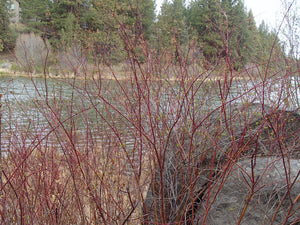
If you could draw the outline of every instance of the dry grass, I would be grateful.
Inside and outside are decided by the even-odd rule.
[[[114,154],[108,154],[106,149],[100,146],[83,155],[78,149],[77,153],[81,163],[77,162],[74,152],[63,152],[57,147],[43,147],[18,149],[14,147],[3,159],[3,177],[2,200],[1,209],[2,221],[19,224],[75,224],[86,223],[90,224],[117,223],[123,221],[128,221],[128,224],[137,224],[140,219],[142,202],[144,201],[150,180],[149,173],[150,167],[149,156],[144,156],[142,167],[142,174],[137,178],[135,174],[128,171],[126,156],[117,148],[110,149]]]

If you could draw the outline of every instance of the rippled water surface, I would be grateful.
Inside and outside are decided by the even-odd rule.
[[[88,141],[93,142],[102,141],[115,131],[109,127],[109,123],[122,128],[122,136],[131,135],[131,126],[122,116],[122,111],[127,103],[123,102],[119,87],[117,83],[113,81],[90,82],[53,79],[14,77],[4,76],[0,78],[0,93],[3,95],[1,100],[2,104],[2,133],[1,131],[2,141],[1,149],[16,145],[33,145],[43,141],[54,142],[61,144],[65,139],[74,138],[66,134],[71,134],[75,136],[78,143],[83,142],[86,146]],[[283,84],[279,82],[266,85],[262,89],[261,84],[253,82],[238,82],[232,86],[229,94],[227,100],[241,104],[247,101],[255,103],[263,101],[273,104],[285,104],[285,99],[290,98],[291,92],[294,103],[289,103],[288,107],[292,109],[299,107],[299,87],[295,87],[299,84],[291,79],[292,92],[280,91],[287,88],[286,82]],[[162,112],[171,112],[176,105],[176,99],[184,90],[177,89],[175,84],[170,91],[167,87],[163,92],[155,87],[151,91],[151,96],[138,96],[150,101],[150,107],[157,107]],[[219,106],[222,102],[218,90],[218,84],[210,84],[210,86],[204,85],[200,89],[195,92],[195,105],[200,104],[203,110],[208,107],[214,108]],[[117,108],[114,109],[110,107],[104,106],[102,99],[98,97],[100,90],[102,96],[108,94],[106,100]],[[192,98],[190,93],[182,98],[182,102],[187,97]],[[136,95],[129,90],[128,95]],[[129,142],[134,141],[134,138],[129,138]],[[157,97],[156,92],[161,91]],[[216,87],[214,92],[211,87]],[[139,104],[134,101],[130,103]],[[126,83],[123,87],[127,87]]]

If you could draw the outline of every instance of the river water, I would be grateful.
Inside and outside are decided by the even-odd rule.
[[[105,134],[107,127],[103,121],[99,119],[95,110],[91,110],[88,104],[92,100],[88,93],[82,92],[81,86],[76,86],[77,84],[69,80],[49,79],[38,78],[14,77],[4,76],[0,78],[0,93],[2,94],[1,123],[1,134],[2,138],[1,143],[1,148],[5,151],[12,148],[19,148],[32,146],[36,146],[41,143],[49,145],[49,144],[64,145],[64,141],[67,146],[70,141],[82,144],[82,140],[89,136],[89,139],[94,142],[102,139]],[[97,110],[101,110],[101,105],[96,103]],[[95,133],[99,137],[94,137]]]
[[[131,125],[122,115],[128,113],[128,108],[135,110],[133,106],[127,107],[135,101],[121,100],[124,93],[137,96],[137,94],[121,88],[126,88],[127,84],[118,84],[114,81],[92,81],[88,82],[68,80],[35,78],[1,76],[0,81],[0,94],[2,94],[1,125],[1,149],[5,151],[12,148],[20,148],[24,146],[35,146],[41,143],[60,145],[68,145],[70,141],[86,148],[90,145],[102,144],[111,141],[107,138],[114,135],[118,138],[125,135],[126,143],[131,146],[134,141],[134,133],[131,129]],[[265,101],[269,104],[276,104],[287,108],[294,109],[299,107],[299,90],[298,83],[292,80],[292,92],[279,91],[287,88],[286,83],[282,84],[280,82],[264,84],[264,88],[253,82],[236,82],[230,92],[226,100],[240,104],[247,102],[255,103]],[[162,113],[167,113],[171,120],[174,106],[180,101],[173,101],[183,90],[174,88],[171,90],[165,89],[163,96],[159,90],[162,86],[158,86],[151,91],[152,99],[148,101]],[[216,83],[197,91],[193,97],[199,99],[198,103],[202,105],[202,111],[206,107],[216,108],[221,105],[222,101],[218,92],[221,88]],[[290,98],[292,93],[293,103],[286,104],[285,99]],[[105,99],[98,98],[101,91],[101,96],[108,95]],[[188,94],[180,99],[184,102],[186,97],[191,98]],[[217,87],[215,91],[210,91],[211,87]],[[139,96],[145,100],[149,97]],[[122,128],[117,130],[112,129],[115,127]]]

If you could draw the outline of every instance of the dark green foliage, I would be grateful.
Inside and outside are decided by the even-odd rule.
[[[238,0],[223,0],[221,6],[227,15],[223,15],[225,16],[228,24],[228,28],[224,31],[224,34],[228,35],[228,46],[226,50],[229,52],[229,55],[232,60],[232,66],[236,69],[238,69],[244,65],[248,61],[247,54],[247,47],[249,43],[249,36],[247,36],[248,31],[247,20],[248,20],[244,5],[242,1]]]
[[[20,3],[21,11],[21,19],[22,23],[26,24],[27,26],[28,31],[43,34],[44,36],[51,37],[52,33],[51,26],[51,12],[53,5],[52,1],[50,0],[20,0],[19,3]]]
[[[75,44],[79,44],[86,49],[90,47],[95,50],[96,54],[102,54],[111,55],[115,51],[120,53],[120,48],[123,48],[120,37],[120,28],[124,26],[137,45],[140,38],[144,38],[149,39],[152,33],[151,29],[155,18],[154,7],[154,0],[149,0],[145,1],[129,0],[124,1],[110,0],[58,0],[54,1],[50,0],[36,0],[32,1],[26,0],[21,0],[22,16],[22,22],[28,26],[29,30],[36,33],[40,33],[50,39],[52,43],[58,48],[65,47],[69,48]]]
[[[120,49],[127,48],[131,46],[135,47],[138,52],[138,47],[142,40],[150,40],[152,33],[153,25],[155,17],[154,8],[154,0],[139,1],[135,0],[118,1],[114,0],[107,1],[103,0],[96,0],[90,5],[89,12],[91,13],[85,13],[87,24],[87,28],[89,31],[94,42],[95,48],[97,55],[101,55],[102,58],[108,56],[116,62],[123,60],[124,54]],[[123,43],[122,38],[124,35],[130,37],[131,43]]]
[[[13,45],[15,38],[12,32],[9,27],[9,13],[10,1],[4,0],[0,0],[0,52],[3,51],[13,48]]]
[[[218,1],[212,0],[195,0],[189,5],[188,12],[188,21],[192,29],[196,31],[205,60],[211,63],[217,63],[220,59],[229,62],[231,69],[240,69],[250,62],[256,62],[267,56],[262,56],[261,50],[265,51],[267,55],[271,51],[270,44],[274,42],[276,36],[274,32],[270,32],[263,26],[257,30],[252,11],[246,12],[243,1],[239,0],[222,0]],[[280,49],[279,41],[275,44],[276,49]]]
[[[183,0],[174,0],[171,2],[165,1],[162,6],[161,9],[161,13],[158,17],[158,24],[159,26],[168,38],[171,39],[171,37],[175,35],[176,37],[180,39],[181,34],[184,29],[186,25],[186,16],[185,18],[186,10],[184,5],[185,1]]]
[[[246,53],[249,57],[249,60],[254,60],[255,55],[256,53],[259,49],[259,40],[260,40],[258,31],[254,18],[252,11],[251,10],[248,12],[246,24],[247,29],[245,35],[246,33],[247,44],[245,49]]]
[[[155,23],[155,0],[127,0],[123,1],[115,0],[20,0],[22,23],[27,27],[23,31],[31,31],[49,39],[52,45],[59,49],[63,47],[71,48],[74,44],[91,50],[93,55],[103,59],[110,58],[117,62],[123,60],[125,53],[121,49],[134,47],[136,55],[142,60],[143,54],[140,45],[145,40],[149,42],[149,46],[159,54],[167,50],[176,62],[180,53],[187,57],[192,39],[197,49],[197,56],[199,60],[211,64],[215,64],[225,60],[231,69],[241,69],[249,62],[261,62],[266,63],[271,49],[282,52],[279,40],[276,40],[276,33],[270,30],[264,23],[257,28],[251,11],[247,12],[242,0],[193,0],[187,5],[185,0],[165,0]],[[1,0],[0,10],[1,20],[0,37],[2,45],[9,46],[13,36],[9,28],[9,1]],[[123,43],[124,36],[128,36],[131,43]]]
[[[155,43],[153,43],[158,53],[160,53],[164,49],[168,49],[174,62],[180,61],[179,56],[182,52],[188,45],[189,35],[189,26],[187,25],[187,21],[186,17],[187,11],[185,7],[185,0],[174,0],[169,2],[168,1],[164,1],[161,8],[161,12],[158,16],[158,21],[156,24],[156,33],[157,37]]]
[[[189,22],[193,28],[197,31],[197,35],[199,36],[202,43],[202,49],[205,59],[210,62],[216,62],[220,59],[227,57],[232,62],[232,66],[235,68],[242,66],[247,60],[248,54],[246,50],[248,48],[249,32],[247,24],[248,20],[246,11],[245,10],[243,2],[239,0],[225,0],[221,1],[209,0],[199,0],[192,2],[189,8]]]
[[[282,53],[281,46],[279,40],[275,31],[270,31],[268,27],[265,23],[264,21],[258,26],[259,42],[258,50],[256,52],[256,57],[258,61],[264,64],[268,63],[269,59],[271,62],[274,55],[274,54],[278,55],[278,53]]]
[[[217,4],[216,5],[215,0],[199,0],[192,2],[189,8],[189,22],[191,26],[196,31],[198,36],[199,36],[202,43],[202,49],[204,57],[209,61],[214,61],[217,59],[224,49],[222,37],[220,32],[222,27],[220,23],[223,19]]]
[[[141,21],[142,21],[144,34],[146,39],[149,40],[151,37],[152,32],[153,34],[153,26],[155,18],[155,7],[154,0],[149,0],[145,1],[139,1],[138,7],[139,9],[138,13],[139,13]]]

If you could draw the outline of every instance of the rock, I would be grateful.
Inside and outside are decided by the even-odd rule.
[[[245,140],[245,142],[247,145],[245,149],[245,153],[249,152],[253,152],[258,155],[262,156],[263,155],[268,156],[272,155],[283,156],[281,155],[287,156],[291,158],[300,158],[300,115],[296,111],[292,111],[276,110],[271,113],[264,116],[251,123],[250,123]]]
[[[1,68],[6,69],[11,69],[12,65],[11,63],[7,62],[1,64]]]
[[[208,196],[212,187],[221,187],[217,199],[208,212],[207,224],[235,224],[245,204],[245,196],[249,195],[247,184],[237,166],[233,162],[237,163],[249,174],[250,166],[251,159],[256,158],[255,174],[260,176],[257,185],[262,185],[252,198],[244,218],[248,218],[247,222],[241,221],[245,224],[260,224],[262,213],[257,213],[254,205],[261,201],[259,210],[264,209],[263,222],[270,224],[270,219],[274,214],[274,207],[286,192],[284,183],[285,174],[279,161],[272,157],[287,159],[291,164],[288,176],[292,179],[299,170],[300,150],[300,115],[295,111],[291,112],[253,104],[241,109],[234,107],[224,114],[216,111],[209,117],[205,117],[202,124],[195,133],[176,129],[166,143],[166,147],[162,148],[160,160],[156,160],[151,182],[144,205],[143,216],[144,224],[177,223],[191,224],[195,222],[201,224],[205,213],[204,208],[207,202],[211,200]],[[290,207],[288,200],[283,203],[275,217],[274,223],[280,224],[288,213],[283,206]],[[292,193],[289,200],[297,198],[299,187],[299,179],[297,184],[291,188]],[[220,186],[219,180],[225,176],[229,175],[224,187]],[[222,206],[231,212],[231,223],[227,218],[227,210],[222,210]],[[289,224],[299,215],[297,211],[293,216],[288,218]],[[231,163],[236,168],[230,171],[227,166]],[[224,118],[230,116],[229,125]],[[229,193],[232,188],[231,195]],[[213,215],[218,215],[218,218]]]
[[[240,224],[246,225],[261,224],[293,224],[300,223],[300,199],[295,202],[296,198],[300,193],[300,159],[292,160],[285,159],[285,164],[281,158],[256,158],[254,166],[251,166],[251,159],[244,160],[237,163],[233,168],[225,183],[213,202],[207,215],[206,224],[212,225],[227,224],[237,224],[238,221],[249,199],[249,202]],[[202,205],[195,218],[195,224],[202,224],[205,212],[204,205]],[[217,190],[222,182],[218,181],[213,185]],[[209,200],[211,203],[216,190]],[[250,199],[251,190],[253,190],[253,195]],[[251,177],[254,177],[254,182],[251,181]],[[274,216],[274,222],[272,220]]]

